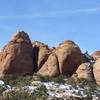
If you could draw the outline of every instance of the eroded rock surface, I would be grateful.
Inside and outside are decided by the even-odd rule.
[[[95,60],[99,59],[100,57],[100,51],[95,51],[92,55]]]
[[[65,41],[59,45],[60,46],[56,48],[56,54],[58,59],[60,72],[62,74],[66,74],[64,75],[70,76],[75,72],[78,67],[82,62],[82,54],[80,49],[73,41],[69,40],[68,40],[66,41]]]
[[[0,60],[0,75],[1,77],[7,75],[19,75],[32,74],[34,69],[33,53],[33,48],[30,40],[28,34],[23,31],[21,32],[19,32],[15,33],[11,40],[3,49]]]
[[[100,86],[100,57],[97,61],[96,59],[96,62],[93,67],[94,69],[94,74],[97,84],[99,84]]]
[[[42,75],[43,76],[48,76],[52,77],[59,76],[60,75],[59,66],[58,60],[56,54],[54,53],[52,53],[49,57],[47,61],[46,63],[45,61],[45,63],[42,67],[38,72],[38,74]]]
[[[31,44],[33,45],[35,58],[34,60],[35,60],[36,71],[38,71],[43,65],[47,60],[49,55],[50,55],[50,50],[48,46],[43,43],[42,43],[38,41],[35,41]]]
[[[87,68],[88,63],[84,63],[80,65],[76,72],[78,77],[79,78],[83,78],[87,79],[88,78],[87,73],[86,66]]]

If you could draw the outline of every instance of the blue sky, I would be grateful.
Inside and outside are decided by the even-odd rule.
[[[70,39],[76,42],[79,46],[83,52],[87,50],[88,51],[91,53],[95,51],[96,50],[100,50],[100,45],[99,47],[100,39],[100,0],[0,0],[0,48],[2,48],[10,39],[13,34],[14,33],[18,30],[23,30],[28,33],[32,41],[38,40],[47,44],[50,46],[56,46],[60,43],[65,40]]]

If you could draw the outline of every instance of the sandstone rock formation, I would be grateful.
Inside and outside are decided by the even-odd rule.
[[[100,51],[95,51],[92,55],[95,60],[99,59],[100,57]]]
[[[2,77],[4,75],[19,75],[32,74],[34,69],[33,56],[33,48],[30,40],[28,34],[23,31],[21,32],[19,32],[15,33],[11,40],[3,49],[2,54],[0,60],[0,76]]]
[[[94,74],[97,84],[99,84],[100,86],[100,57],[97,61],[96,59],[96,62],[93,67],[94,69]]]
[[[96,61],[93,66],[93,70],[96,81],[96,83],[100,85],[100,59],[96,60]],[[80,65],[76,72],[78,77],[79,78],[83,78],[88,79],[86,67],[88,63],[84,63]]]
[[[2,53],[2,49],[0,49],[0,57]]]
[[[2,54],[0,51],[0,56],[1,58],[1,54]]]
[[[42,75],[43,76],[48,76],[52,77],[59,76],[60,75],[59,66],[58,60],[56,54],[55,53],[51,53],[47,61],[46,63],[45,61],[45,63],[42,67],[38,72],[38,74]]]
[[[49,55],[50,55],[50,50],[48,46],[43,43],[36,41],[35,41],[31,44],[33,45],[35,58],[34,61],[35,61],[36,71],[38,71],[43,65],[47,60]]]
[[[51,53],[47,61],[38,72],[40,74],[44,76],[44,75],[53,76],[51,77],[56,76],[61,74],[65,75],[70,76],[75,72],[78,67],[82,62],[82,59],[83,55],[80,50],[79,48],[73,41],[69,40],[67,41],[66,41],[63,43],[58,46],[60,47],[54,48],[51,49]],[[56,72],[55,74],[53,73]]]
[[[56,48],[56,54],[58,59],[60,72],[62,74],[66,74],[64,75],[70,76],[76,71],[78,67],[82,62],[82,55],[81,51],[77,45],[72,41],[70,40],[68,40],[64,42],[59,45],[60,46]]]
[[[79,78],[83,78],[87,79],[88,78],[87,74],[86,67],[88,63],[82,63],[78,68],[76,72],[77,74],[78,79]]]
[[[0,53],[0,78],[1,76],[10,75],[18,75],[33,74],[34,70],[35,71],[43,76],[47,75],[48,76],[53,77],[57,76],[61,74],[63,75],[72,76],[74,72],[77,72],[79,79],[80,77],[85,78],[87,78],[86,66],[87,66],[86,60],[84,56],[84,54],[82,54],[80,49],[73,41],[69,40],[65,41],[58,46],[59,47],[54,47],[50,49],[48,46],[43,43],[36,41],[32,43],[31,42],[28,35],[25,32],[21,31],[23,32],[18,32],[15,34],[14,35],[9,43],[3,48],[2,53]],[[99,84],[100,78],[99,79],[100,66],[99,68],[100,62],[100,51],[96,51],[91,55],[95,58],[96,62],[94,65],[94,72],[96,80]],[[77,69],[78,67],[78,71]]]

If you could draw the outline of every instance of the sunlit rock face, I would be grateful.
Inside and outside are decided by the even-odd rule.
[[[69,40],[68,40],[66,41],[65,41],[58,46],[59,47],[53,48],[51,50],[50,55],[45,63],[42,67],[38,72],[39,73],[44,76],[45,74],[49,76],[56,76],[61,74],[65,75],[70,76],[75,72],[78,67],[82,62],[82,60],[83,54],[82,54],[80,49],[73,41]],[[52,75],[50,74],[53,73]],[[55,75],[54,73],[55,71]]]
[[[28,34],[23,31],[19,32],[16,32],[9,43],[3,48],[1,57],[0,58],[0,76],[11,75],[21,75],[28,74],[32,74],[34,69],[33,52],[33,48],[30,40]]]
[[[76,45],[73,41],[69,40],[65,41],[59,45],[56,49],[56,52],[55,50],[58,59],[60,72],[62,74],[66,74],[64,75],[70,76],[75,72],[78,67],[82,62],[82,54],[80,48],[79,49],[78,45]]]
[[[95,51],[92,55],[95,60],[99,59],[100,57],[100,51]]]
[[[82,63],[78,68],[76,72],[78,77],[79,78],[83,78],[87,79],[88,78],[87,73],[86,66],[87,68],[88,63]]]
[[[97,60],[96,61],[93,67],[94,74],[97,84],[99,84],[100,86],[100,58]]]
[[[57,57],[55,53],[51,53],[48,59],[42,67],[38,72],[38,74],[43,75],[41,76],[46,76],[55,77],[60,75],[59,67],[59,63]]]

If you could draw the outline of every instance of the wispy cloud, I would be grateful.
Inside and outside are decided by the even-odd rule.
[[[89,8],[87,9],[81,9],[69,10],[55,11],[48,12],[42,13],[26,14],[16,15],[17,14],[7,15],[0,15],[0,19],[24,19],[35,18],[39,18],[52,17],[66,16],[72,16],[82,14],[94,14],[96,12],[100,12],[100,8]]]
[[[74,13],[72,14],[77,13],[88,13],[100,11],[100,8],[90,8],[86,9],[82,9],[70,10],[59,11],[56,13],[60,14],[65,13],[65,14]]]

